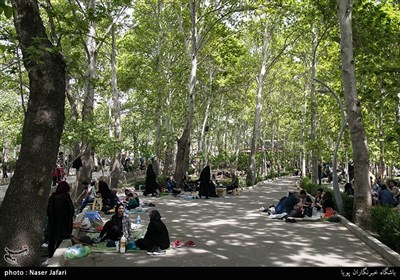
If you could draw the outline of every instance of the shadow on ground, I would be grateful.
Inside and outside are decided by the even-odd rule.
[[[228,196],[224,198],[198,199],[183,199],[171,197],[152,198],[151,200],[156,206],[169,230],[171,242],[178,239],[182,242],[192,239],[198,246],[193,248],[189,247],[176,248],[168,250],[166,256],[148,256],[145,251],[136,251],[124,254],[114,253],[91,253],[85,258],[65,261],[66,267],[89,266],[101,267],[106,266],[129,266],[134,267],[163,266],[208,267],[246,266],[293,267],[355,267],[388,266],[389,264],[382,257],[354,235],[340,223],[333,223],[325,221],[312,221],[292,223],[287,223],[282,220],[270,220],[265,213],[257,211],[262,206],[267,207],[271,204],[276,204],[278,200],[288,192],[296,189],[295,184],[299,177],[287,177],[275,181],[259,183],[255,188],[243,190],[240,195],[236,197]],[[148,213],[142,213],[143,226],[147,226],[148,220]],[[141,197],[145,201],[150,201],[147,197]],[[137,214],[132,214],[133,221]]]

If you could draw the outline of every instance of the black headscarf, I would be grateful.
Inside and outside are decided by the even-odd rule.
[[[170,243],[169,234],[166,226],[161,219],[161,216],[158,210],[152,210],[149,215],[150,216],[150,220],[144,239],[148,239],[150,240],[159,247],[163,250],[167,249],[170,245]]]

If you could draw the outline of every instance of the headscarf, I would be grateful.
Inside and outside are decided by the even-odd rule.
[[[55,192],[54,195],[54,197],[59,198],[61,198],[67,195],[67,194],[69,195],[70,188],[69,184],[65,181],[60,181],[62,182],[59,182]]]
[[[150,221],[157,221],[161,220],[161,215],[158,210],[152,210],[149,215],[150,217]]]
[[[71,201],[72,208],[73,210],[73,207],[69,192],[70,191],[70,187],[68,183],[66,181],[63,181],[59,182],[55,192],[50,196],[48,202],[47,215],[50,216],[54,211],[54,204],[55,204],[54,200],[57,199],[65,199]]]

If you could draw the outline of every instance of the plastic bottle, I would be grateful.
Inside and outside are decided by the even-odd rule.
[[[119,249],[120,253],[125,253],[126,251],[126,239],[124,235],[123,235],[120,240],[119,245]]]
[[[141,224],[141,218],[139,214],[136,219],[136,224],[139,225]]]

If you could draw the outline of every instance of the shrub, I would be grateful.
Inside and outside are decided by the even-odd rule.
[[[385,207],[378,205],[371,207],[371,225],[373,230],[375,230],[380,236],[380,231],[382,230],[384,225],[386,222],[386,217],[392,212],[390,208],[389,207]]]
[[[354,196],[350,196],[346,193],[341,193],[343,205],[343,212],[344,210],[343,216],[350,221],[352,221],[353,213],[353,208]]]
[[[396,209],[397,208],[391,208],[383,206],[378,205],[371,208],[371,223],[372,227],[379,235],[379,239],[385,244],[395,251],[400,252],[400,216]]]
[[[389,215],[386,218],[386,223],[384,224],[380,234],[381,240],[381,241],[392,249],[398,252],[400,252],[400,216],[396,213],[392,211],[391,211]]]

